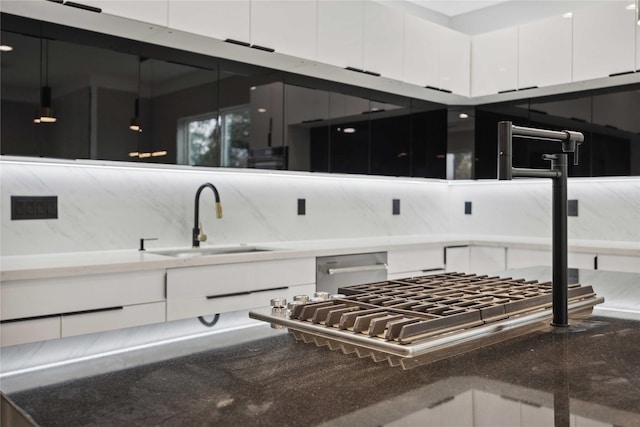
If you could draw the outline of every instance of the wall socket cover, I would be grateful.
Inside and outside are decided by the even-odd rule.
[[[11,196],[11,220],[28,220],[51,219],[57,219],[58,215],[57,196]]]

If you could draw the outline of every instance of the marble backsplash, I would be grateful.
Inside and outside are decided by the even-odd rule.
[[[9,255],[127,249],[136,249],[140,238],[159,238],[147,244],[149,248],[190,246],[195,194],[198,187],[205,182],[212,182],[219,191],[224,213],[223,219],[215,219],[214,197],[208,189],[202,193],[200,216],[209,244],[227,244],[432,234],[493,235],[544,237],[551,235],[551,183],[547,180],[531,180],[515,182],[479,181],[443,181],[420,179],[334,175],[309,173],[197,168],[157,165],[134,165],[116,162],[64,161],[3,157],[0,161],[1,197],[1,255]],[[570,179],[569,198],[578,200],[579,216],[569,218],[569,239],[640,241],[640,178]],[[11,220],[11,196],[58,196],[58,220]],[[306,199],[306,215],[297,215],[298,199]],[[401,215],[392,215],[393,199],[400,199]],[[465,202],[472,202],[472,215],[464,214]]]

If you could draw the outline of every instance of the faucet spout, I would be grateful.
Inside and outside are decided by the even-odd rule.
[[[194,225],[192,233],[192,246],[195,248],[199,247],[201,241],[206,241],[207,237],[203,232],[199,217],[200,195],[205,188],[211,188],[214,194],[216,207],[216,218],[222,218],[222,209],[219,194],[215,186],[210,183],[205,183],[200,186],[197,191],[195,196],[194,219]]]
[[[517,177],[551,178],[553,183],[552,190],[552,251],[553,264],[552,291],[552,326],[565,327],[569,326],[568,311],[568,271],[567,214],[567,186],[568,168],[567,157],[569,152],[574,153],[574,164],[577,165],[579,145],[584,141],[583,133],[572,131],[556,131],[515,126],[509,121],[498,122],[498,180],[510,180]],[[520,137],[557,142],[561,143],[561,149],[553,153],[543,155],[543,159],[551,162],[551,169],[516,168],[512,167],[512,137]]]

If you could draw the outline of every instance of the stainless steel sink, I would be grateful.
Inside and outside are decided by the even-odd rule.
[[[234,246],[232,247],[200,248],[189,248],[168,250],[150,251],[148,252],[154,254],[179,258],[187,258],[209,256],[213,256],[229,254],[236,254],[272,251],[276,249],[252,246]]]

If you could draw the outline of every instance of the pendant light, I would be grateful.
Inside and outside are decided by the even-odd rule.
[[[54,123],[57,121],[52,106],[52,102],[51,89],[48,84],[48,68],[49,58],[48,41],[46,41],[46,47],[43,50],[43,43],[45,43],[44,38],[40,38],[40,79],[41,83],[40,94],[40,107],[38,110],[34,119],[34,123]],[[44,71],[44,87],[42,84],[42,77]],[[46,52],[46,56],[43,62],[43,56]]]
[[[142,58],[138,58],[138,71],[137,82],[138,86],[137,91],[137,96],[135,100],[134,109],[134,116],[131,118],[129,128],[130,130],[138,132],[142,132],[140,121],[139,108],[139,102],[141,86],[141,66]]]

